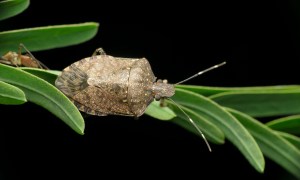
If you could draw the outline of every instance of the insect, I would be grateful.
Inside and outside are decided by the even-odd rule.
[[[108,55],[106,55],[102,48],[98,48],[91,57],[85,58],[72,64],[64,69],[55,82],[56,87],[59,89],[74,102],[78,109],[88,114],[101,116],[112,115],[131,116],[138,117],[142,115],[150,103],[154,100],[163,100],[172,97],[175,93],[175,88],[173,84],[168,84],[166,80],[157,80],[152,71],[150,64],[146,58],[131,58],[115,57]],[[220,66],[225,65],[225,62],[200,72],[178,83],[181,83]],[[191,118],[178,106],[184,113],[195,127],[200,132],[210,151],[211,149],[204,135]]]
[[[48,67],[41,62],[37,60],[23,44],[20,44],[18,53],[16,52],[10,51],[0,57],[0,63],[9,65],[17,67],[23,66],[24,67],[28,67],[45,69],[49,69]],[[21,53],[22,47],[28,53],[24,55],[21,54]]]

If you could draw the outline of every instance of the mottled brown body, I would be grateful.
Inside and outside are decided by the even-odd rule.
[[[174,95],[174,86],[161,81],[155,82],[156,78],[153,73],[149,63],[145,58],[138,59],[126,58],[120,58],[102,54],[83,59],[72,64],[63,70],[61,75],[57,79],[55,83],[56,87],[69,97],[80,110],[89,114],[103,116],[111,114],[112,115],[134,116],[137,117],[141,116],[145,111],[148,105],[152,102],[154,98],[159,99]]]

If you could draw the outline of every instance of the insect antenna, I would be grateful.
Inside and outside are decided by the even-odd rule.
[[[183,113],[188,119],[190,122],[201,135],[206,144],[206,147],[207,145],[209,151],[212,152],[212,150],[205,136],[200,129],[196,124],[188,115],[175,101],[170,98],[166,98],[169,100],[173,102]]]
[[[200,129],[196,124],[188,115],[175,101],[170,98],[166,98],[168,99],[174,103],[183,113],[188,119],[190,122],[196,129],[201,135],[207,146],[210,152],[212,151],[212,150],[205,136]],[[181,84],[187,81],[200,75],[217,68],[222,66],[226,64],[225,60],[224,62],[215,65],[210,67],[195,74],[173,85],[176,85]]]
[[[225,60],[224,62],[221,63],[208,68],[197,73],[191,76],[190,77],[183,80],[175,84],[175,85],[184,83],[185,82],[200,75],[212,70],[222,66],[226,64]]]

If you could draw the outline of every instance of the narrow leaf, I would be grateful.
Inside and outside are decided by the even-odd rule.
[[[265,155],[277,163],[298,178],[300,178],[300,151],[294,146],[289,142],[272,130],[266,126],[248,115],[238,111],[232,109],[226,108],[231,113],[246,127],[256,140],[264,154]]]
[[[98,30],[99,24],[94,22],[89,22],[87,23],[75,24],[40,27],[31,28],[15,30],[0,32],[0,54],[4,54],[8,51],[15,51],[20,43],[22,43],[31,51],[36,51],[49,49],[63,47],[78,44],[86,41],[90,39],[95,36]]]
[[[229,107],[240,111],[255,117],[259,117],[274,116],[295,114],[300,113],[300,90],[280,90],[282,91],[272,90],[274,91],[256,92],[249,92],[251,91],[243,92],[227,92],[214,95],[209,97],[218,103],[223,106]]]
[[[209,141],[214,143],[217,144],[224,144],[225,138],[225,136],[223,132],[216,126],[207,119],[198,114],[194,111],[186,107],[178,105],[183,110],[184,110],[195,123]],[[173,122],[178,125],[199,136],[202,138],[202,137],[196,129],[187,118],[183,112],[175,105],[171,102],[167,103],[173,110],[177,115],[178,116],[170,121]]]
[[[47,70],[35,68],[22,67],[19,69],[21,69],[27,72],[45,80],[51,84],[54,85],[55,81],[57,77],[61,72],[62,71],[51,70]]]
[[[1,81],[0,82],[0,104],[11,105],[15,105],[22,104],[26,102],[26,98],[25,95],[22,90],[14,86]]]
[[[206,86],[186,85],[176,85],[176,88],[178,88],[187,90],[200,94],[204,96],[210,96],[221,93],[228,92],[272,92],[277,91],[275,92],[290,90],[299,90],[300,88],[300,86],[298,85],[283,85],[271,86],[267,86],[247,87],[214,87]]]
[[[291,116],[285,117],[277,119],[276,119],[265,124],[269,127],[275,130],[282,131],[294,134],[296,134],[300,135],[300,115],[295,115]]]
[[[174,96],[172,97],[176,102],[193,110],[198,114],[206,118],[220,129],[225,135],[225,137],[229,139],[240,151],[255,169],[259,172],[263,172],[265,163],[262,153],[256,142],[249,132],[245,128],[238,120],[220,106],[214,102],[207,98],[198,94],[185,90],[177,88]]]
[[[37,104],[45,108],[51,112],[62,120],[74,130],[82,135],[84,131],[84,121],[79,111],[68,98],[64,95],[56,88],[52,85],[40,78],[17,68],[11,67],[6,65],[0,64],[0,80],[16,86],[23,90],[28,100]]]
[[[296,147],[297,147],[299,151],[300,149],[300,137],[287,133],[279,131],[278,131],[275,133],[279,134],[279,135],[287,140]]]
[[[18,14],[24,11],[29,5],[29,0],[5,0],[0,2],[0,20],[3,20],[9,18]]]
[[[175,117],[176,117],[176,115],[170,108],[166,107],[162,107],[161,108],[160,103],[159,101],[155,101],[151,103],[146,110],[145,114],[146,114],[160,120],[169,120]]]

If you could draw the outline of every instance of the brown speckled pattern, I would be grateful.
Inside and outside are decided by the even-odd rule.
[[[152,71],[149,63],[145,58],[139,59],[123,58],[119,58],[106,55],[99,55],[83,59],[72,64],[63,70],[62,74],[56,80],[55,85],[65,94],[69,97],[80,110],[89,114],[102,116],[110,114],[117,115],[134,116],[138,117],[142,115],[147,107],[153,100],[152,86],[156,79]]]

